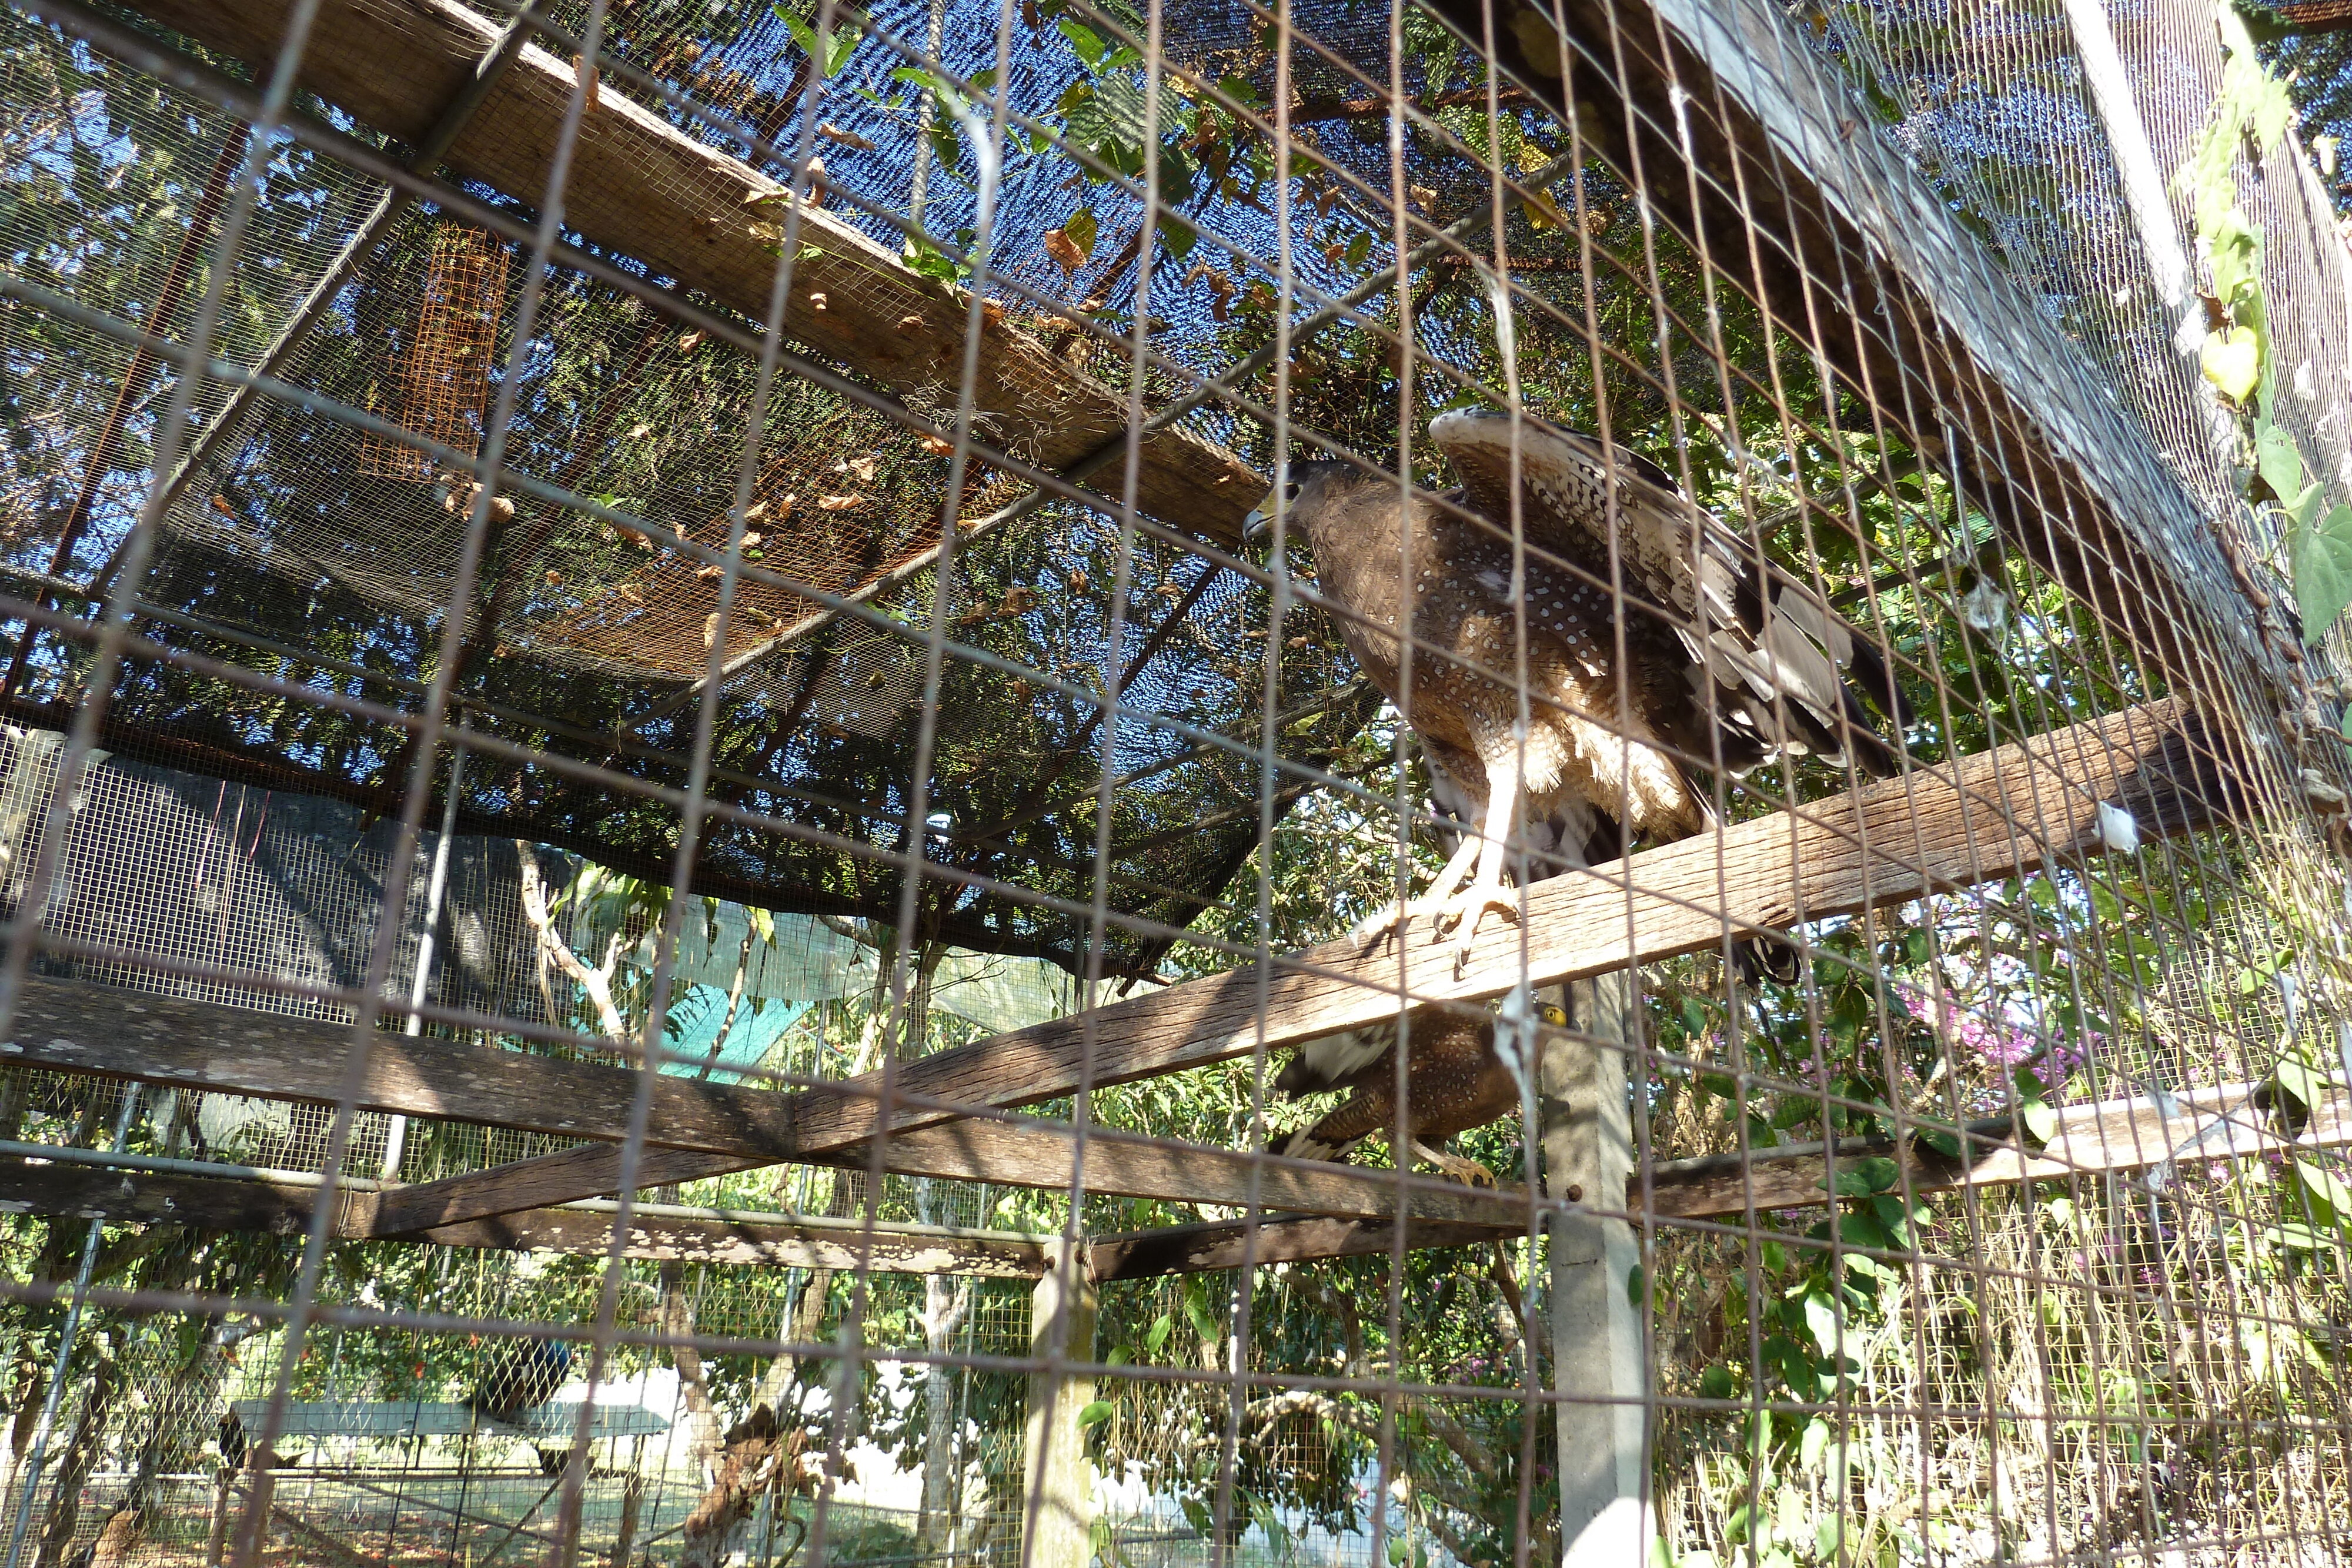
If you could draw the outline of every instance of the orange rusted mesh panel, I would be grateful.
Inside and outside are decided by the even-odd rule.
[[[406,429],[469,454],[478,451],[490,367],[504,307],[509,256],[506,246],[488,233],[466,225],[444,224],[436,230],[418,314],[397,363],[396,391],[388,406],[378,404],[373,410],[395,420]],[[358,447],[359,472],[373,476],[427,480],[435,476],[430,458],[412,447],[368,435]]]

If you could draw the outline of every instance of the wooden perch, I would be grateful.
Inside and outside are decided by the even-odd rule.
[[[2340,1090],[2291,1136],[2254,1103],[2255,1085],[2238,1082],[2168,1097],[2136,1096],[2062,1108],[2053,1139],[2036,1151],[2011,1140],[1999,1123],[1978,1124],[1968,1162],[1884,1137],[1667,1163],[1653,1170],[1646,1201],[1639,1179],[1631,1183],[1630,1213],[1659,1220],[1719,1218],[1824,1203],[1835,1174],[1867,1159],[1894,1157],[1913,1192],[2075,1177],[2181,1162],[2236,1159],[2352,1145],[2352,1094]],[[661,1209],[635,1215],[625,1251],[633,1258],[717,1263],[1037,1279],[1045,1272],[1051,1238],[919,1226],[769,1215],[687,1216]],[[0,1164],[0,1211],[297,1235],[308,1226],[315,1188],[255,1180],[61,1166]],[[1397,1242],[1393,1219],[1317,1216],[1265,1218],[1253,1228],[1233,1220],[1089,1238],[1088,1268],[1097,1282],[1321,1259],[1389,1253]],[[409,1238],[452,1247],[605,1254],[613,1220],[608,1208],[540,1209],[421,1231]],[[1409,1249],[1476,1245],[1527,1230],[1524,1222],[1412,1221],[1404,1232]],[[366,1194],[345,1192],[343,1235],[363,1234]]]
[[[899,1092],[933,1100],[1006,1107],[1069,1095],[1084,1082],[1113,1084],[1289,1045],[1394,1016],[1400,987],[1417,1002],[1491,998],[1521,982],[1541,988],[1721,945],[1727,932],[1768,931],[2021,874],[2093,849],[2100,802],[2121,803],[2149,841],[2216,820],[2233,800],[2200,721],[2165,700],[1838,797],[1534,885],[1528,892],[1526,932],[1503,920],[1488,924],[1457,975],[1451,949],[1416,925],[1404,945],[1360,953],[1349,940],[1207,978],[923,1058],[898,1068]],[[868,1094],[807,1094],[793,1128],[803,1155],[875,1131],[879,1075],[867,1076]],[[896,1127],[940,1123],[943,1113],[900,1110]]]
[[[19,995],[16,1039],[0,1045],[0,1062],[271,1099],[331,1103],[340,1090],[351,1030],[331,1022],[56,980],[28,978]],[[625,1136],[637,1074],[625,1069],[378,1031],[357,1100],[361,1108],[619,1143]],[[1083,1155],[1088,1187],[1096,1192],[1231,1204],[1257,1200],[1263,1207],[1378,1217],[1397,1211],[1394,1173],[1305,1162],[1286,1166],[1241,1151],[1158,1145],[1131,1134],[1095,1130]],[[792,1160],[864,1167],[869,1156],[863,1143],[806,1150],[793,1134],[798,1108],[834,1091],[794,1093],[657,1076],[640,1183],[646,1186]],[[572,1150],[465,1177],[473,1212],[418,1199],[425,1187],[352,1195],[341,1222],[352,1235],[430,1234],[444,1226],[552,1204],[542,1194],[591,1178],[616,1186],[617,1149]],[[1052,1188],[1068,1186],[1076,1156],[1071,1128],[960,1120],[893,1136],[885,1150],[885,1170]],[[1527,1211],[1524,1194],[1475,1190],[1433,1182],[1409,1194],[1407,1214],[1434,1219],[1517,1223]],[[586,1178],[577,1174],[589,1155],[610,1158]]]
[[[1045,1250],[1037,1240],[1021,1234],[878,1222],[870,1232],[860,1220],[774,1215],[683,1214],[658,1207],[652,1212],[634,1212],[625,1251],[628,1257],[664,1261],[854,1270],[863,1262],[877,1271],[1035,1279],[1045,1269]],[[74,1166],[9,1163],[0,1166],[0,1210],[131,1223],[177,1223],[210,1229],[299,1235],[308,1228],[318,1191],[313,1187],[257,1179]],[[609,1207],[539,1209],[428,1231],[413,1238],[446,1246],[488,1249],[534,1249],[601,1255],[609,1249],[614,1216]],[[351,1223],[364,1218],[373,1192],[340,1189],[338,1235],[367,1234]]]
[[[1718,945],[1728,929],[1770,929],[2021,873],[2089,845],[2100,801],[2121,801],[2149,841],[2214,819],[2230,801],[2197,722],[2166,701],[1960,761],[1958,784],[1928,771],[1534,886],[1529,894],[1526,979],[1544,986]],[[1249,967],[902,1064],[901,1092],[974,1107],[1008,1107],[1068,1095],[1086,1079],[1107,1085],[1248,1053],[1261,1036],[1272,1050],[1392,1014],[1400,955],[1341,943],[1275,962],[1263,981]],[[24,1064],[272,1098],[332,1101],[341,1083],[349,1032],[331,1023],[33,978],[20,998],[16,1036],[0,1053]],[[361,1108],[620,1142],[638,1082],[629,1070],[385,1033],[372,1039]],[[859,1166],[882,1119],[872,1075],[851,1084],[792,1093],[658,1076],[639,1184],[679,1182],[784,1160]],[[1084,1154],[1087,1187],[1102,1192],[1379,1218],[1395,1212],[1395,1178],[1343,1166],[1281,1166],[1236,1151],[1163,1148],[1097,1131]],[[1072,1143],[1066,1130],[986,1122],[900,1105],[884,1151],[884,1169],[1055,1188],[1071,1179]],[[404,1233],[611,1193],[618,1187],[618,1149],[572,1150],[392,1195],[371,1234]],[[1459,977],[1447,947],[1417,936],[1402,954],[1405,978],[1415,998],[1470,999],[1500,992],[1520,980],[1521,933],[1498,921],[1479,936]],[[1436,1186],[1412,1193],[1406,1213],[1419,1218],[1518,1225],[1526,1214],[1524,1196]]]
[[[775,235],[784,221],[783,185],[682,131],[607,83],[589,97],[563,196],[565,222],[593,242],[639,259],[682,288],[705,292],[754,321],[763,320],[778,260]],[[922,405],[952,401],[961,377],[969,298],[904,268],[895,254],[818,207],[803,204],[786,333],[854,373]],[[408,0],[392,6],[325,0],[302,57],[299,81],[376,130],[415,142],[495,42],[499,24],[454,0]],[[1060,472],[1126,429],[1126,396],[1055,359],[1045,342],[1009,319],[984,329],[975,390],[975,426],[992,447]],[[535,208],[544,202],[550,158],[575,83],[572,62],[527,46],[443,159],[457,175],[488,183]],[[1136,503],[1146,515],[1230,544],[1265,483],[1235,455],[1174,427],[1143,440]],[[146,16],[267,72],[286,33],[289,0],[142,0]]]
[[[2232,800],[2202,722],[2168,700],[1959,760],[1958,787],[1941,771],[1926,771],[1654,851],[1530,890],[1526,980],[1537,987],[1570,981],[1720,944],[1726,929],[1771,929],[2018,874],[2094,845],[2099,802],[2125,805],[2150,841],[2212,821]],[[920,1059],[897,1070],[903,1093],[1002,1108],[1069,1095],[1084,1082],[1089,1028],[1095,1084],[1118,1083],[1250,1052],[1260,1036],[1255,966]],[[1269,1051],[1393,1015],[1399,959],[1389,946],[1363,955],[1345,942],[1272,962],[1262,1036]],[[450,1180],[407,1201],[446,1204],[445,1218],[602,1195],[617,1189],[617,1152],[580,1150]],[[1520,980],[1520,937],[1514,925],[1492,922],[1457,978],[1449,948],[1417,938],[1405,948],[1406,988],[1416,1000],[1472,999],[1501,992]],[[874,1128],[874,1099],[813,1093],[793,1120],[799,1159],[819,1157],[843,1135],[863,1139]],[[692,1180],[744,1167],[745,1163],[666,1155],[644,1183]],[[900,1112],[892,1138],[892,1169],[915,1127],[948,1119],[939,1112]],[[1090,1162],[1088,1186],[1116,1192],[1099,1181]],[[878,1073],[859,1082],[878,1094]]]
[[[2238,1082],[2168,1097],[2137,1096],[2063,1107],[2053,1139],[2037,1151],[2006,1141],[1970,1142],[1968,1160],[1951,1158],[1916,1144],[1874,1137],[1843,1139],[1833,1153],[1824,1145],[1672,1162],[1654,1168],[1645,1200],[1638,1173],[1629,1182],[1628,1216],[1634,1218],[1744,1220],[1748,1213],[1825,1204],[1834,1174],[1873,1158],[1894,1158],[1913,1193],[2102,1175],[2175,1162],[2242,1158],[2352,1145],[2352,1095],[2340,1089],[2291,1137],[2252,1103],[2257,1085]],[[1095,1239],[1090,1256],[1098,1281],[1240,1267],[1247,1244],[1244,1224],[1234,1220]],[[1257,1263],[1387,1252],[1394,1244],[1394,1221],[1335,1218],[1262,1222],[1253,1255]],[[1415,1223],[1406,1231],[1409,1248],[1468,1245],[1526,1231],[1527,1228]]]

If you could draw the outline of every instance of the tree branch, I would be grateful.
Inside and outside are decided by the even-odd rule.
[[[622,949],[618,936],[609,946],[603,970],[590,968],[556,931],[547,894],[530,843],[517,839],[520,873],[521,899],[524,915],[535,932],[542,954],[588,994],[606,1038],[625,1048],[635,1040],[614,1002],[609,977]]]

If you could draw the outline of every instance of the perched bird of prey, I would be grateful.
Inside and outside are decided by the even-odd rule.
[[[1478,820],[1426,894],[1364,923],[1368,937],[1428,913],[1439,933],[1459,921],[1465,948],[1488,909],[1516,910],[1503,885],[1513,837],[1580,866],[1606,815],[1624,841],[1669,841],[1708,830],[1714,816],[1697,767],[1740,774],[1776,755],[1811,753],[1884,777],[1898,770],[1895,751],[1875,729],[1863,695],[1899,727],[1909,713],[1885,662],[1807,588],[1776,580],[1768,591],[1744,541],[1685,497],[1663,470],[1633,454],[1526,419],[1518,422],[1517,513],[1528,548],[1514,591],[1510,417],[1467,410],[1433,420],[1428,434],[1464,483],[1447,496],[1402,497],[1396,481],[1338,463],[1293,464],[1285,499],[1315,559],[1320,593],[1342,610],[1341,632],[1355,658],[1420,735],[1433,768]],[[1522,736],[1517,677],[1519,607],[1525,605],[1528,725]],[[1408,624],[1415,643],[1408,686],[1402,635]]]
[[[501,1351],[464,1403],[478,1415],[511,1426],[527,1412],[548,1402],[562,1385],[571,1368],[572,1351],[567,1341],[541,1339],[508,1346]]]
[[[1537,1019],[1556,1029],[1567,1026],[1567,1017],[1557,1006],[1527,1007],[1515,996],[1496,1013],[1480,1019],[1434,1009],[1411,1013],[1405,1079],[1405,1145],[1399,1165],[1416,1155],[1467,1185],[1495,1186],[1495,1176],[1483,1165],[1435,1147],[1457,1134],[1488,1124],[1519,1111],[1530,1090],[1540,1051]],[[1278,1151],[1286,1156],[1342,1162],[1365,1137],[1392,1137],[1397,1122],[1395,1052],[1401,1030],[1391,1019],[1307,1041],[1299,1047],[1274,1083],[1276,1092],[1293,1099],[1331,1091],[1351,1091],[1342,1104],[1288,1139]]]

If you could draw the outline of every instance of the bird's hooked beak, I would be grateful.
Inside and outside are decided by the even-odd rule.
[[[1277,505],[1286,506],[1296,502],[1300,489],[1299,483],[1294,479],[1286,484],[1270,486],[1262,499],[1244,517],[1240,540],[1244,546],[1255,547],[1270,538]]]

